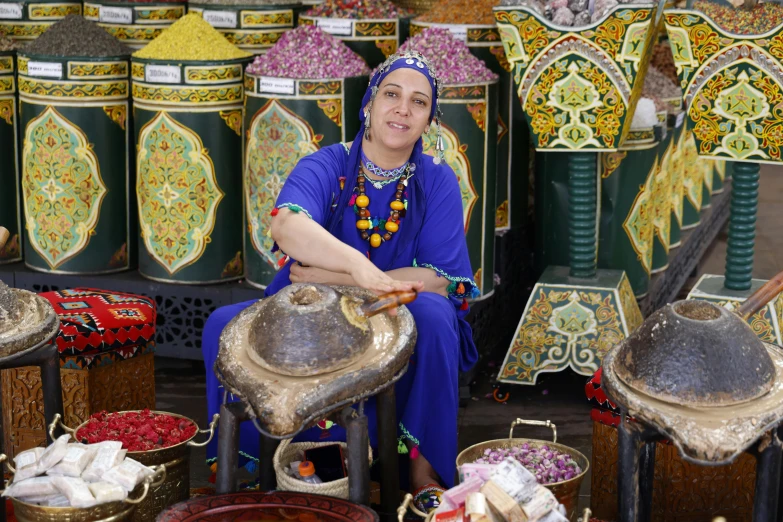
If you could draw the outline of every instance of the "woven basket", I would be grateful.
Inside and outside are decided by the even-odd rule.
[[[307,442],[293,443],[288,439],[284,439],[280,443],[273,457],[273,463],[279,490],[323,495],[347,500],[349,495],[349,481],[348,477],[320,484],[313,484],[299,480],[288,475],[285,471],[296,458],[301,451],[335,444],[335,442]],[[336,442],[342,446],[343,451],[347,453],[347,444],[342,442]],[[369,448],[369,460],[372,464],[372,449]]]

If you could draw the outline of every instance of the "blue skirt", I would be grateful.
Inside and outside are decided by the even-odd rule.
[[[418,451],[430,462],[446,487],[453,486],[456,468],[458,403],[459,399],[458,380],[461,359],[466,359],[460,352],[465,345],[460,336],[466,334],[453,304],[449,299],[433,293],[421,293],[415,301],[407,306],[414,318],[417,326],[417,342],[407,372],[395,385],[400,453],[407,453],[406,439],[418,446]],[[209,418],[220,409],[224,395],[224,390],[215,376],[213,368],[218,352],[220,334],[229,321],[244,309],[257,301],[253,300],[219,308],[209,318],[204,329],[202,348],[206,369],[207,402]],[[250,472],[255,471],[258,462],[259,434],[251,422],[244,422],[240,429],[240,466],[245,466]],[[296,437],[295,441],[345,441],[345,432],[340,426],[323,424],[305,431]],[[369,400],[365,408],[368,419],[371,445],[377,449],[377,432],[374,400]],[[208,464],[216,461],[217,442],[216,437],[207,447]],[[236,400],[229,394],[228,402]]]

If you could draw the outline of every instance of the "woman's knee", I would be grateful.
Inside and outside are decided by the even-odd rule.
[[[418,326],[421,323],[427,323],[431,321],[453,323],[456,319],[456,312],[453,303],[442,295],[430,292],[423,292],[418,294],[417,298],[413,302],[406,305],[413,316]]]

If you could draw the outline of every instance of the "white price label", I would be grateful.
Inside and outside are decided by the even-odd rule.
[[[459,25],[455,25],[450,24],[443,26],[450,31],[455,39],[464,43],[467,39],[467,26]]]
[[[279,94],[286,94],[291,95],[295,94],[295,81],[293,80],[270,77],[260,77],[258,85],[260,92]]]
[[[353,21],[348,19],[318,18],[317,21],[317,26],[326,32],[333,35],[350,36],[353,34]]]
[[[176,66],[150,65],[146,65],[145,70],[145,81],[152,83],[161,83],[174,84],[181,83],[181,72],[180,67]]]
[[[227,11],[221,11],[203,10],[202,15],[204,20],[214,27],[219,28],[237,28],[237,12]]]
[[[676,118],[676,127],[680,127],[682,124],[684,120],[685,114],[686,113],[682,112],[678,114]]]
[[[44,62],[29,61],[27,66],[29,76],[45,77],[52,78],[62,78],[62,63]]]
[[[23,16],[23,7],[21,3],[0,3],[0,19],[21,19]]]
[[[105,6],[100,6],[100,13],[99,18],[100,22],[105,23],[128,24],[133,24],[133,12],[132,8],[115,7]]]

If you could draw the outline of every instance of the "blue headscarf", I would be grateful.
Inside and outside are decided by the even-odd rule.
[[[364,108],[373,100],[382,81],[395,70],[406,68],[420,72],[428,81],[432,89],[432,98],[430,122],[434,120],[439,123],[439,105],[440,83],[436,73],[426,59],[420,53],[413,51],[405,51],[393,55],[377,68],[371,78],[361,104],[359,118],[362,123],[359,131],[353,141],[343,174],[345,178],[345,189],[341,193],[337,203],[338,210],[345,208],[352,194],[352,188],[356,186],[365,127],[365,119]],[[401,229],[399,245],[408,244],[419,231],[424,214],[424,193],[419,176],[412,176],[407,187],[409,209],[412,205],[414,211],[408,214],[407,225]],[[423,157],[423,143],[421,137],[415,144],[409,161],[417,173],[423,172],[424,166]],[[333,212],[328,219],[325,228],[335,236],[343,215],[343,212]]]

